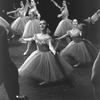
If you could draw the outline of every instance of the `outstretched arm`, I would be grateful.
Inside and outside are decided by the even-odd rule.
[[[7,12],[7,15],[13,13],[15,13],[20,10],[18,9],[13,11]]]
[[[33,37],[31,38],[23,38],[24,41],[32,41],[36,39]]]
[[[8,17],[15,19],[18,18],[10,15],[9,15]]]
[[[53,0],[50,1],[53,2],[55,6],[61,10],[63,8],[61,7]]]
[[[100,10],[97,11],[97,12],[92,15],[91,20],[93,24],[99,19],[100,15]]]
[[[83,20],[89,23],[91,22],[93,24],[99,19],[100,15],[100,8],[98,11],[97,9],[97,13],[96,11],[92,16],[87,18],[88,19]]]
[[[58,38],[55,39],[59,40],[62,39],[69,35],[69,31],[66,31],[68,32],[64,35]]]

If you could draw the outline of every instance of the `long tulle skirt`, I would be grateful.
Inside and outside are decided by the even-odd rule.
[[[39,22],[39,20],[37,19],[32,19],[34,20],[29,20],[25,26],[25,28],[22,38],[29,38],[34,36],[34,34],[40,33]]]
[[[59,36],[59,37],[65,34],[66,34],[67,31],[72,29],[71,20],[69,19],[63,19],[65,20],[61,20],[56,29],[54,33],[54,36]]]
[[[19,75],[22,76],[31,76],[36,78],[37,79],[49,82],[52,82],[62,79],[68,75],[69,75],[72,70],[72,66],[68,63],[62,58],[58,55],[55,56],[57,57],[54,56],[52,52],[48,51],[49,52],[42,52],[37,50],[33,52],[24,63],[18,70],[19,71]]]
[[[88,50],[92,61],[94,62],[98,54],[98,52],[94,46],[93,46],[91,42],[86,39],[83,39],[84,42],[86,47],[87,47]]]
[[[60,53],[60,54],[65,60],[69,57],[67,56],[72,56],[73,57],[78,61],[82,63],[86,63],[93,62],[95,59],[97,55],[97,52],[94,47],[91,43],[92,42],[87,41],[89,40],[84,39],[84,40],[78,43],[76,43],[73,41],[68,44]]]
[[[9,28],[11,28],[9,23],[3,18],[0,16],[0,25],[4,27],[9,30],[11,29]]]
[[[24,28],[28,20],[28,18],[24,17],[18,17],[11,25],[11,29],[14,31],[16,35],[18,35],[22,36],[23,32],[24,32]]]

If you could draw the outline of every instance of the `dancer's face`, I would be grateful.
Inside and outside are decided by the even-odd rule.
[[[36,5],[34,0],[31,0],[31,6],[35,6]]]
[[[77,27],[78,26],[78,22],[75,18],[72,22],[73,27]]]
[[[24,6],[23,1],[20,1],[20,6],[23,7]]]
[[[44,21],[40,21],[40,24],[39,24],[41,31],[45,30],[46,28],[46,22]]]
[[[66,1],[63,1],[62,4],[63,7],[66,7]]]

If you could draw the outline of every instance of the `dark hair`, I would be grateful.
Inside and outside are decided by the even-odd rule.
[[[49,25],[46,20],[42,19],[41,18],[40,22],[43,21],[46,23],[46,29],[47,27],[48,29]]]

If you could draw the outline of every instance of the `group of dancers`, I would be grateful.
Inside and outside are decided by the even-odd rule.
[[[27,42],[27,48],[23,55],[26,55],[28,52],[32,41],[35,41],[37,48],[37,49],[30,54],[30,55],[21,66],[18,70],[19,76],[24,77],[30,77],[30,76],[38,80],[39,80],[39,85],[47,84],[51,82],[59,81],[60,80],[65,79],[67,80],[72,74],[73,68],[78,66],[82,64],[91,63],[93,64],[98,54],[98,53],[92,44],[89,40],[83,38],[83,31],[84,27],[83,26],[87,27],[88,24],[94,24],[99,19],[100,15],[100,10],[97,10],[92,16],[87,18],[88,19],[83,20],[83,23],[79,24],[77,19],[74,19],[72,20],[68,18],[69,14],[68,7],[67,9],[67,4],[65,0],[63,0],[62,5],[62,7],[61,7],[53,0],[51,0],[52,4],[53,2],[55,6],[59,8],[61,12],[57,17],[61,17],[62,19],[59,23],[54,33],[54,37],[50,36],[51,31],[49,29],[48,24],[45,20],[41,20],[41,16],[38,10],[37,9],[35,1],[33,0],[30,2],[27,0],[26,1],[25,6],[24,4],[21,0],[20,3],[20,5],[21,7],[13,11],[7,12],[8,15],[12,13],[17,13],[16,19],[13,21],[11,25],[4,19],[1,16],[0,19],[0,25],[1,25],[7,30],[7,34],[12,33],[12,37],[14,37],[16,35],[20,35],[20,40],[23,41]],[[62,50],[58,50],[64,38],[67,44]],[[53,42],[57,43],[56,44],[54,47]],[[28,16],[25,15],[28,13]]]

